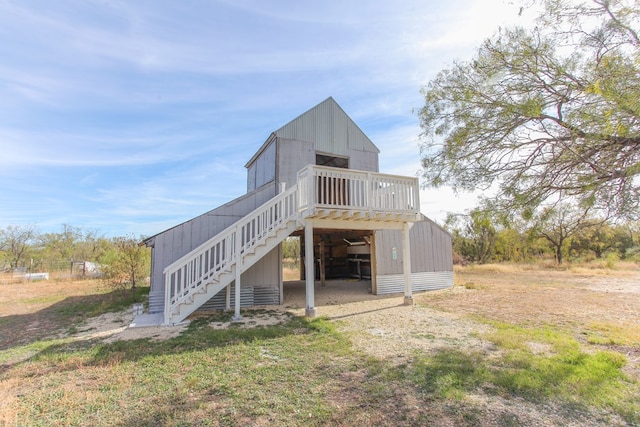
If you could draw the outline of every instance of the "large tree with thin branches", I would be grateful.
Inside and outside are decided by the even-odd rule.
[[[544,1],[536,27],[529,29],[518,27],[503,29],[482,44],[473,59],[467,62],[457,62],[441,72],[422,89],[426,104],[420,113],[422,129],[422,167],[427,186],[450,185],[456,190],[479,190],[491,188],[504,207],[532,212],[538,207],[569,200],[592,212],[597,209],[617,217],[637,217],[639,211],[640,163],[640,6],[634,0],[593,0],[577,4],[561,0]]]
[[[0,229],[0,255],[4,255],[4,257],[8,263],[10,268],[14,269],[18,267],[24,267],[26,262],[26,256],[35,240],[38,233],[36,226],[9,226],[4,229]],[[0,257],[0,261],[2,261],[2,257]],[[0,268],[2,265],[0,262]]]

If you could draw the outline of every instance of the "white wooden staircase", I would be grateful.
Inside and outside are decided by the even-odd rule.
[[[179,323],[218,293],[226,288],[244,272],[272,250],[294,231],[304,227],[306,221],[323,221],[328,224],[346,221],[367,221],[378,224],[385,222],[412,222],[419,219],[418,178],[405,177],[344,169],[329,168],[309,165],[298,173],[298,183],[275,197],[164,269],[165,294],[164,309],[164,325]]]

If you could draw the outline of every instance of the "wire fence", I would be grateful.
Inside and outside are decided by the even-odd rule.
[[[4,265],[0,265],[0,283],[8,283],[26,281],[58,279],[76,279],[95,278],[100,276],[100,266],[96,263],[85,261],[47,260],[36,260],[32,259],[20,266],[12,269],[8,264]]]

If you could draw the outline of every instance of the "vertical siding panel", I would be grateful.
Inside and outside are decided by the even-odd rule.
[[[451,249],[451,236],[444,230],[430,220],[426,219],[415,223],[410,232],[412,256],[412,266],[411,283],[414,291],[442,289],[453,286],[453,271]],[[378,269],[376,273],[376,294],[401,293],[403,289],[403,275],[395,265],[378,261]],[[399,245],[401,241],[401,232],[394,230],[376,231],[376,255],[389,251],[391,247]]]
[[[349,168],[352,169],[375,172],[378,172],[378,157],[377,153],[362,151],[353,150],[349,150],[348,154],[349,158]]]
[[[444,264],[444,257],[443,259],[444,249],[443,244],[444,242],[443,233],[435,233],[432,243],[434,250],[435,256],[434,260],[439,268]]]
[[[257,188],[256,182],[256,164],[254,161],[254,163],[250,165],[247,169],[247,192],[251,192]]]
[[[329,98],[276,131],[278,137],[303,141],[314,141],[314,150],[344,156],[349,155],[348,148],[376,153],[380,152],[371,141],[332,98]]]
[[[279,138],[278,142],[280,146],[279,154],[278,175],[277,181],[281,183],[285,183],[288,189],[297,183],[297,172],[310,164],[315,164],[315,151],[312,143]]]
[[[267,295],[268,302],[277,304],[281,303],[280,298],[280,252],[279,247],[276,247],[247,271],[243,273],[242,280],[242,285],[252,287],[257,295]]]
[[[423,269],[418,271],[437,271],[436,265],[438,264],[436,260],[438,256],[438,252],[434,246],[435,239],[434,238],[433,227],[431,223],[427,221],[420,222],[422,230],[423,230],[422,243],[428,250],[428,256],[426,256],[424,260],[425,264]]]

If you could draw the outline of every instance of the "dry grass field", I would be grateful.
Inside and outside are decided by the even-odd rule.
[[[423,295],[429,306],[469,317],[527,327],[550,327],[568,333],[581,343],[592,349],[601,347],[623,353],[628,358],[627,371],[640,381],[640,268],[634,264],[621,264],[620,268],[614,270],[582,267],[560,269],[521,265],[491,265],[456,268],[455,275],[456,287],[450,291]]]
[[[415,295],[415,306],[403,306],[399,296],[370,296],[364,282],[329,283],[325,288],[317,288],[316,301],[321,319],[308,322],[298,316],[305,311],[300,285],[285,287],[285,305],[243,312],[244,323],[233,323],[226,314],[193,318],[191,326],[161,340],[125,333],[132,316],[129,309],[108,316],[103,313],[131,306],[97,281],[55,281],[0,283],[0,426],[59,425],[179,426],[186,425],[305,425],[565,426],[632,426],[640,424],[640,268],[634,264],[621,265],[616,270],[584,267],[558,268],[516,265],[492,265],[455,268],[455,288]],[[90,329],[113,331],[82,339]],[[271,316],[276,322],[260,321]]]

